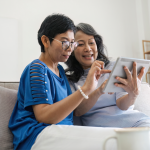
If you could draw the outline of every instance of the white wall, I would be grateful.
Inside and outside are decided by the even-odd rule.
[[[19,35],[18,44],[18,56],[14,52],[13,58],[18,61],[19,66],[17,66],[17,76],[12,71],[11,74],[14,78],[10,78],[10,75],[5,74],[7,68],[3,67],[3,71],[5,75],[5,80],[4,75],[0,74],[0,81],[7,80],[15,81],[19,81],[19,78],[25,66],[29,63],[34,59],[39,57],[40,53],[40,48],[37,41],[37,32],[42,22],[47,15],[54,13],[62,13],[70,17],[76,23],[83,22],[91,24],[102,36],[108,52],[109,56],[116,58],[119,56],[143,58],[142,48],[141,41],[143,38],[147,39],[150,35],[150,28],[149,24],[150,18],[150,0],[87,0],[75,0],[77,1],[69,0],[12,0],[0,0],[0,17],[5,18],[9,18],[17,20],[18,24],[18,37]],[[4,61],[0,60],[0,68],[2,68],[2,64],[5,64]],[[7,61],[7,56],[6,59],[6,63],[12,63]],[[4,41],[7,43],[10,41]]]

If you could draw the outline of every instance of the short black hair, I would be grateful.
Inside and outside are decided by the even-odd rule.
[[[108,58],[105,54],[104,49],[107,49],[104,46],[102,37],[100,36],[90,24],[84,23],[80,23],[76,26],[77,30],[77,31],[81,31],[86,34],[89,35],[95,36],[94,37],[97,47],[98,54],[97,59],[98,60],[103,61],[105,64],[105,66],[110,62]],[[66,64],[68,68],[65,70],[68,80],[72,81],[73,82],[78,82],[80,78],[84,73],[84,70],[81,65],[76,59],[73,53],[72,53],[69,58],[65,63]]]
[[[69,30],[72,30],[75,34],[76,28],[73,21],[68,17],[63,14],[53,14],[48,16],[47,16],[42,23],[39,30],[38,31],[38,42],[41,47],[41,52],[45,52],[44,49],[44,45],[42,44],[41,37],[44,35],[48,37],[50,41],[51,42],[52,42],[54,37],[58,34],[64,33]]]

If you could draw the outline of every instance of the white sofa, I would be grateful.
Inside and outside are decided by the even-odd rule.
[[[15,103],[17,99],[17,91],[19,83],[15,82],[17,83],[4,82],[0,82],[0,149],[3,150],[13,150],[13,145],[12,140],[13,142],[13,137],[8,127],[8,124],[10,116],[14,107]],[[146,83],[142,83],[141,86],[141,92],[137,99],[135,103],[135,107],[134,109],[141,111],[149,116],[150,116],[150,86]],[[78,124],[79,122],[75,120],[75,123]]]

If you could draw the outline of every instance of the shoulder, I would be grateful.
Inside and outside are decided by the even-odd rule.
[[[112,69],[114,66],[116,61],[110,61],[105,68],[105,69],[112,70]]]
[[[28,75],[34,72],[37,71],[38,71],[42,73],[44,73],[44,70],[46,69],[43,69],[47,67],[46,64],[45,64],[41,61],[38,59],[36,59],[34,60],[27,65],[23,71],[21,77],[21,79],[24,79],[30,76]]]
[[[45,63],[44,63],[38,59],[36,59],[34,60],[27,65],[24,70],[24,71],[35,65],[35,66],[39,65],[42,67],[43,65],[43,67],[47,67]],[[36,65],[36,64],[37,64],[38,65]]]

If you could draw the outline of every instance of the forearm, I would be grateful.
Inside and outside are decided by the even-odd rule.
[[[89,95],[89,99],[83,99],[83,100],[77,108],[75,109],[74,114],[76,116],[80,116],[86,113],[87,112],[94,106],[98,99],[102,94],[103,93],[100,93],[99,89],[97,89]]]
[[[38,107],[37,105],[33,106],[33,108],[37,121],[46,123],[51,124],[55,124],[61,121],[69,115],[82,101],[84,99],[79,90],[77,91],[64,99],[51,105],[47,104],[40,104]],[[88,94],[87,91],[86,93]]]
[[[117,99],[116,103],[119,108],[119,109],[123,110],[127,110],[131,105],[133,105],[136,99],[137,98],[132,95],[128,94],[126,95],[125,95],[122,97],[118,99]]]

